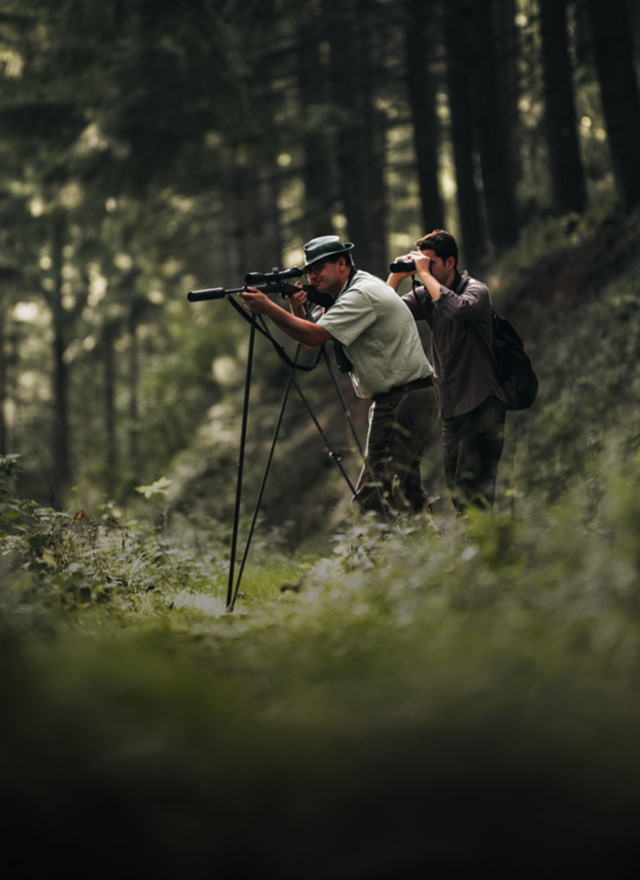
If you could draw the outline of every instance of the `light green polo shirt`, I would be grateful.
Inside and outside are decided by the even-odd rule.
[[[343,288],[335,303],[317,322],[342,344],[353,367],[351,378],[357,397],[367,398],[420,378],[431,376],[433,371],[424,351],[413,316],[398,294],[382,280],[364,271],[357,271],[348,287]]]

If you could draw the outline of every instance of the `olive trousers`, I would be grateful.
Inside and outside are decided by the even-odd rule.
[[[462,513],[471,505],[481,508],[491,507],[494,503],[496,478],[504,442],[505,406],[496,396],[490,396],[471,412],[452,418],[442,418],[442,438],[445,475],[448,489],[457,512]]]
[[[377,396],[369,409],[369,425],[366,447],[366,460],[356,486],[356,500],[364,510],[419,512],[424,507],[427,497],[421,486],[420,471],[420,461],[427,437],[438,414],[438,400],[435,387],[391,391]]]

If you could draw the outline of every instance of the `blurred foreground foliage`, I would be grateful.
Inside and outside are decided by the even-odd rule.
[[[637,855],[639,767],[640,599],[639,580],[640,464],[637,455],[607,481],[598,514],[587,524],[579,495],[570,493],[555,506],[530,502],[517,520],[502,514],[461,523],[445,517],[383,527],[372,521],[355,522],[339,537],[331,557],[290,560],[259,551],[243,582],[244,595],[233,614],[225,613],[226,547],[199,552],[106,520],[99,523],[39,509],[22,511],[23,523],[6,536],[2,586],[2,700],[3,800],[12,807],[4,826],[25,870],[75,859],[96,862],[93,874],[157,872],[183,871],[194,877],[239,871],[288,877],[397,877],[428,869],[473,872],[482,868],[507,876],[619,876]],[[28,846],[34,832],[41,846]]]

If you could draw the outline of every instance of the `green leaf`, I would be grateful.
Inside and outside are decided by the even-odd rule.
[[[148,499],[155,495],[166,495],[170,486],[171,486],[172,482],[171,480],[165,477],[161,477],[153,483],[149,485],[136,487],[136,491],[144,495],[144,497]]]

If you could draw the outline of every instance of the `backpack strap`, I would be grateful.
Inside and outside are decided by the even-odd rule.
[[[344,346],[337,339],[333,339],[333,344],[337,368],[342,373],[351,373],[353,370],[353,365],[344,350]],[[355,276],[357,269],[355,265],[352,265],[344,290],[347,291]],[[337,301],[333,298],[331,304],[326,306],[325,312]]]
[[[477,337],[487,352],[494,366],[498,380],[502,384],[503,379],[502,372],[498,363],[494,350],[487,342],[480,332],[474,321],[468,321],[467,323],[476,334]],[[495,310],[492,308],[492,329],[494,329],[496,320],[498,316]]]

